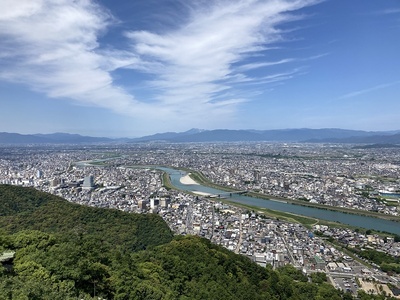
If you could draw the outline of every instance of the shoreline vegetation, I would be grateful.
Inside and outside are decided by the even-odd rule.
[[[229,187],[219,185],[212,182],[200,172],[186,168],[179,168],[171,166],[143,165],[138,165],[134,166],[129,166],[129,168],[152,168],[157,169],[163,172],[162,179],[162,185],[168,190],[180,190],[172,184],[168,174],[159,167],[165,167],[184,171],[188,173],[184,177],[184,182],[181,181],[182,184],[198,184],[222,190],[228,192],[237,192],[237,190]],[[400,217],[396,216],[384,215],[380,213],[376,212],[357,210],[349,208],[327,206],[321,204],[305,202],[305,201],[286,198],[251,192],[247,192],[246,195],[250,197],[254,197],[268,200],[285,202],[308,207],[313,207],[326,210],[337,211],[357,215],[373,217],[398,222],[400,223]],[[360,228],[336,222],[332,222],[320,219],[284,212],[254,206],[239,204],[235,202],[229,201],[229,198],[215,198],[219,201],[225,202],[232,205],[251,209],[275,218],[295,221],[309,227],[314,224],[326,225],[347,228],[360,229]],[[184,191],[195,196],[202,196],[206,197],[211,195],[206,193]]]
[[[314,225],[318,224],[321,225],[325,225],[335,227],[365,230],[360,228],[341,223],[328,221],[316,218],[304,216],[292,213],[278,211],[276,210],[243,204],[235,202],[229,201],[229,198],[208,198],[212,201],[217,201],[221,202],[246,209],[251,210],[259,214],[263,214],[269,217],[277,220],[281,220],[289,222],[298,223],[310,229]],[[165,188],[179,190],[179,189],[172,185],[169,176],[166,172],[163,172],[163,184]],[[199,194],[193,192],[185,191],[186,193],[191,194],[195,196]],[[180,169],[182,170],[189,171],[188,169]],[[215,185],[211,187],[219,187]],[[283,201],[281,200],[274,200],[277,201]],[[210,194],[204,193],[202,193],[208,195]],[[233,189],[229,191],[234,191]],[[193,175],[193,173],[190,174]]]
[[[352,214],[378,218],[398,222],[400,222],[400,217],[398,216],[385,215],[377,212],[366,211],[342,207],[336,207],[315,203],[311,203],[300,200],[293,199],[274,196],[258,193],[250,191],[245,194],[250,197],[265,199],[273,201],[281,201],[298,205],[317,208],[326,210],[337,211]],[[188,173],[182,178],[185,178],[184,182],[191,182],[187,184],[200,184],[205,186],[214,188],[222,190],[228,192],[237,192],[238,190],[228,187],[219,185],[212,182],[200,172],[193,170],[185,168],[180,168]],[[217,198],[222,199],[232,204],[237,205],[237,203],[229,201],[229,198]],[[302,218],[317,220],[316,218],[304,217],[300,215],[296,215]],[[176,189],[168,179],[169,182],[168,187],[174,189]],[[254,209],[259,210],[263,210],[263,208],[253,207]],[[337,224],[341,223],[337,223],[324,221],[322,221],[326,223]],[[297,216],[295,215],[296,214],[286,213],[285,214]],[[202,193],[203,197],[207,195],[207,193]],[[266,210],[273,211],[273,210],[266,209]],[[188,176],[190,180],[187,178]]]

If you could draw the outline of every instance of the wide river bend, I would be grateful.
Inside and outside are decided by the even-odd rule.
[[[228,197],[229,201],[252,206],[296,214],[328,221],[331,221],[367,229],[373,229],[396,234],[400,234],[400,223],[398,222],[378,218],[347,213],[298,205],[281,201],[269,200],[241,195],[234,194]],[[161,170],[167,173],[170,177],[171,184],[178,189],[184,191],[205,193],[214,195],[225,194],[228,192],[197,184],[186,185],[181,183],[180,179],[188,174],[186,171],[163,167],[154,166],[156,167],[152,167]]]

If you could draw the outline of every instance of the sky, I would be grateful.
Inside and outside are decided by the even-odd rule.
[[[25,134],[62,132],[94,136],[121,137],[135,137],[169,131],[182,132],[192,128],[209,129],[244,129],[337,128],[373,131],[400,130],[400,0],[131,0],[0,0],[0,119],[0,132],[13,132]]]

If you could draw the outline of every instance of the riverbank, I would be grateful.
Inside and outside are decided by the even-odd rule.
[[[356,210],[343,211],[338,208],[324,206],[320,207],[312,205],[304,201],[273,197],[263,194],[259,194],[255,193],[250,196],[241,195],[243,191],[239,191],[230,187],[221,186],[213,183],[201,173],[188,169],[156,165],[131,165],[124,168],[136,168],[157,169],[163,172],[162,177],[162,185],[168,190],[179,190],[195,196],[220,195],[217,201],[223,201],[224,197],[233,205],[242,204],[260,211],[264,209],[270,216],[272,212],[278,218],[283,218],[296,219],[300,222],[308,225],[314,224],[319,220],[319,225],[326,221],[336,225],[339,228],[342,224],[345,228],[354,227],[368,229],[395,234],[400,234],[400,228],[398,219],[394,221],[389,218],[382,218],[382,215],[377,216],[364,211],[357,212]],[[187,175],[191,172],[190,177],[198,185],[185,185],[179,180]]]
[[[190,177],[191,173],[188,173],[188,174],[182,177],[181,176],[180,182],[185,185],[199,185],[199,183],[198,183]]]
[[[400,217],[398,216],[387,215],[377,212],[361,210],[343,207],[338,207],[330,206],[322,204],[314,203],[310,203],[306,201],[298,200],[287,198],[274,197],[274,196],[263,194],[252,192],[248,192],[247,196],[256,198],[260,198],[268,200],[277,201],[281,201],[307,207],[312,207],[325,210],[336,211],[345,213],[378,218],[391,221],[400,222]]]
[[[325,210],[334,211],[351,214],[370,217],[378,218],[391,221],[400,222],[400,216],[385,215],[381,213],[369,211],[359,210],[350,208],[342,207],[336,207],[315,203],[310,203],[306,201],[280,197],[253,192],[249,192],[245,194],[250,197],[268,200],[285,202],[294,204],[306,207],[316,208]],[[229,192],[237,192],[237,190],[229,187],[223,186],[218,185],[212,182],[201,173],[193,170],[186,169],[184,170],[191,173],[191,179],[201,185],[222,190]]]

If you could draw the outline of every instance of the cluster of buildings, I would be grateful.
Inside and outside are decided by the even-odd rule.
[[[349,229],[341,229],[315,225],[312,231],[301,225],[267,218],[256,211],[249,211],[215,200],[166,189],[163,185],[163,174],[148,165],[165,165],[180,168],[189,168],[202,172],[213,182],[243,190],[252,190],[273,195],[318,202],[323,204],[379,211],[383,213],[398,215],[397,203],[373,198],[372,194],[381,191],[398,193],[399,183],[400,153],[390,149],[378,151],[316,145],[250,144],[182,144],[166,145],[143,144],[139,145],[101,146],[88,148],[0,147],[0,184],[9,184],[29,186],[58,195],[72,202],[98,207],[111,208],[131,212],[160,214],[176,234],[194,234],[202,236],[237,253],[247,256],[262,266],[270,265],[276,268],[289,263],[306,273],[325,272],[336,287],[354,293],[371,279],[383,286],[387,283],[398,286],[400,282],[399,276],[388,276],[375,268],[368,268],[335,248],[327,239],[333,238],[341,243],[362,245],[396,256],[400,255],[400,245],[392,239],[363,234]],[[321,232],[322,236],[316,236],[313,231]]]
[[[333,238],[341,244],[347,247],[352,248],[356,247],[360,249],[374,249],[378,251],[386,253],[394,257],[400,257],[400,243],[394,237],[388,236],[381,236],[374,234],[366,234],[344,228],[340,228],[330,227],[323,225],[315,225],[313,228],[314,231],[321,232],[324,236]]]
[[[227,204],[222,202],[196,196],[173,192],[167,202],[168,206],[161,206],[153,208],[153,212],[157,211],[176,234],[194,234],[208,238],[214,243],[221,245],[232,251],[246,256],[261,266],[270,265],[275,268],[290,264],[308,274],[315,272],[322,272],[326,273],[331,283],[336,287],[350,293],[357,294],[358,290],[363,289],[368,292],[380,293],[383,288],[387,295],[397,295],[396,289],[393,293],[389,287],[398,286],[400,282],[400,276],[389,276],[376,267],[370,268],[348,256],[328,241],[328,238],[334,238],[341,243],[343,235],[350,240],[350,236],[363,238],[364,247],[374,247],[379,240],[380,246],[376,248],[379,252],[385,249],[396,256],[400,243],[395,243],[392,238],[385,238],[385,247],[383,243],[383,239],[377,235],[364,235],[348,229],[338,229],[316,224],[312,231],[301,225],[268,218],[254,211],[250,211]],[[322,233],[321,237],[314,232]]]
[[[180,167],[189,167],[201,172],[214,183],[235,188],[239,190],[249,190],[277,197],[296,199],[327,205],[380,212],[384,214],[399,215],[400,181],[400,152],[396,148],[380,149],[354,149],[347,146],[340,146],[277,144],[247,144],[243,145],[229,144],[208,145],[210,154],[196,151],[194,158],[178,162]],[[385,197],[391,193],[395,197]]]

